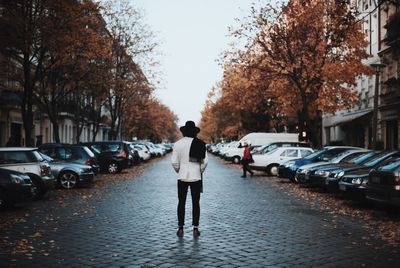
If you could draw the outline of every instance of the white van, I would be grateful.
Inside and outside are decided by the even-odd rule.
[[[275,142],[299,142],[298,135],[297,133],[271,133],[253,132],[255,133],[250,133],[241,138],[236,146],[231,148],[225,152],[225,159],[231,161],[235,163],[240,163],[240,161],[244,151],[243,144],[246,141],[250,141],[252,147],[256,147],[269,144]]]

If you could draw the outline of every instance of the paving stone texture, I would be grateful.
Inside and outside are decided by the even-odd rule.
[[[336,220],[335,227],[331,222],[333,215],[320,211],[304,202],[279,192],[268,179],[256,177],[242,179],[240,171],[232,168],[211,156],[204,180],[204,192],[201,197],[201,236],[194,239],[191,233],[191,210],[190,193],[188,193],[185,234],[183,238],[176,237],[176,214],[177,196],[176,176],[170,165],[170,155],[147,169],[139,178],[114,184],[98,198],[93,198],[85,201],[78,197],[65,207],[60,207],[60,202],[46,200],[40,201],[25,208],[30,215],[23,221],[0,231],[0,238],[5,237],[12,241],[25,241],[35,251],[28,254],[12,254],[16,245],[9,246],[0,253],[0,267],[210,267],[400,267],[400,250],[380,240],[368,240],[368,246],[365,242],[366,231],[360,227],[362,223],[343,216]],[[12,217],[14,211],[0,214],[5,217]],[[40,237],[31,236],[39,231]]]

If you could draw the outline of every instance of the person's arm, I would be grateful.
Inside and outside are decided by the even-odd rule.
[[[174,145],[171,159],[171,163],[175,171],[178,173],[180,169],[180,161],[178,153],[176,148],[175,148],[176,146]]]
[[[208,156],[206,151],[205,156],[204,161],[203,159],[200,165],[201,174],[202,172],[203,174],[208,164]]]

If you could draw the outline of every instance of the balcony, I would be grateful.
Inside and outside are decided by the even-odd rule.
[[[400,78],[398,78],[392,77],[383,82],[383,84],[381,96],[381,101],[382,101],[381,105],[384,106],[396,104],[399,104],[400,100]]]
[[[383,40],[387,46],[392,47],[397,47],[397,49],[400,45],[400,12],[396,12],[389,17],[387,22],[384,26],[385,29],[386,27],[387,32]]]

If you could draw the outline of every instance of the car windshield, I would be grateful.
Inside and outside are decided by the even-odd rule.
[[[336,163],[342,160],[343,156],[351,153],[347,152],[349,151],[344,151],[340,153],[333,158],[329,160],[329,162]],[[354,158],[356,156],[355,154]],[[345,158],[347,158],[346,156]]]
[[[52,162],[54,161],[54,159],[47,155],[43,153],[39,152],[40,155],[45,161]]]
[[[85,146],[84,145],[83,150],[91,157],[95,157],[94,153],[87,147]]]
[[[393,152],[381,152],[372,157],[366,161],[362,163],[363,165],[368,166],[373,166],[377,164],[389,156]]]
[[[393,158],[382,166],[377,169],[377,170],[386,171],[392,171],[398,169],[400,166],[400,159],[398,158]]]
[[[37,161],[42,162],[40,161],[44,161],[44,160],[38,151],[34,150],[36,151],[32,151],[32,153],[34,157],[36,160]]]
[[[328,150],[325,148],[323,148],[303,158],[304,159],[313,159],[321,154],[326,151]]]
[[[366,153],[365,153],[361,155],[356,155],[358,156],[354,158],[349,161],[346,162],[357,164],[358,166],[358,164],[362,164],[364,162],[369,161],[370,158],[379,153],[375,152],[368,152]]]
[[[269,155],[275,153],[278,149],[279,148],[275,148],[271,150],[267,150],[265,153],[267,155]]]
[[[264,146],[256,147],[254,148],[253,151],[254,154],[261,154],[264,150],[264,149],[268,147],[270,145],[262,145]]]

